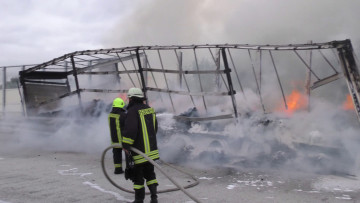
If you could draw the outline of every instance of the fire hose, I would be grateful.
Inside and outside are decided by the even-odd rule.
[[[171,167],[191,177],[195,182],[184,187],[179,184],[164,171],[161,167],[161,166],[151,159],[145,154],[137,149],[130,146],[130,150],[142,156],[148,161],[152,164],[163,174],[178,188],[173,188],[162,190],[160,190],[156,193],[164,193],[168,192],[181,190],[183,192],[194,201],[200,203],[200,200],[199,200],[192,195],[187,191],[184,189],[193,187],[199,184],[198,180],[192,175],[172,165],[165,162],[161,162],[166,165]],[[134,193],[134,191],[126,189],[126,188],[120,186],[113,181],[109,176],[105,168],[105,162],[104,162],[107,151],[113,148],[118,147],[123,147],[119,144],[113,144],[105,149],[102,154],[101,161],[102,169],[105,176],[112,185],[123,191],[130,193]],[[148,192],[145,194],[149,194]]]

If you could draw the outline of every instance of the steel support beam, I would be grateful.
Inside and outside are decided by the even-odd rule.
[[[75,57],[71,56],[71,60],[73,71],[73,75],[75,79],[76,90],[78,97],[79,105],[82,111],[83,111],[83,108],[82,103],[80,90],[79,85],[77,74],[77,70],[75,66],[74,58]]]
[[[139,51],[139,49],[136,49],[136,56],[138,65],[139,73],[141,81],[142,88],[144,95],[144,97],[147,98],[147,90],[145,81],[144,77],[143,70],[141,63]],[[146,99],[146,104],[148,104],[148,100]]]
[[[359,71],[354,58],[352,46],[350,40],[347,40],[347,46],[340,48],[337,49],[339,56],[344,75],[345,76],[350,95],[351,95],[352,99],[359,122],[360,122],[360,78]]]
[[[310,87],[311,89],[312,90],[313,90],[321,86],[332,82],[336,80],[337,80],[342,77],[342,75],[338,73],[337,73],[333,75],[332,75],[317,81],[313,83],[314,84]],[[309,75],[308,77],[310,77]]]
[[[224,65],[225,70],[227,79],[228,80],[229,94],[231,97],[234,110],[235,117],[238,118],[237,108],[236,105],[236,101],[234,96],[236,93],[233,88],[233,86],[230,73],[231,71],[231,69],[229,67],[226,54],[225,48],[221,49],[222,53]]]
[[[6,67],[3,67],[3,77],[2,92],[2,107],[3,115],[5,115],[6,101]]]
[[[182,74],[183,70],[182,65],[183,60],[182,57],[183,56],[182,52],[179,52],[179,55],[177,57],[178,64],[179,76],[179,81],[180,87],[182,90]]]

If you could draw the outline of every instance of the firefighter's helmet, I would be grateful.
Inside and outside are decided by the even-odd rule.
[[[139,88],[132,87],[134,88],[130,88],[128,92],[128,96],[129,98],[133,97],[144,98],[144,95],[141,89]]]
[[[123,108],[125,105],[125,101],[124,103],[123,99],[119,98],[116,98],[115,100],[114,98],[113,105],[111,106],[119,108]]]

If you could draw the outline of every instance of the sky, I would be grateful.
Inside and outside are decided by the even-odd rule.
[[[335,40],[351,39],[356,50],[360,48],[360,29],[358,21],[360,17],[360,1],[356,0],[339,1],[335,0],[291,0],[224,0],[220,1],[212,0],[146,0],[45,0],[0,0],[0,67],[3,66],[41,63],[74,51],[93,49],[143,45],[202,44],[212,43],[265,44],[286,44],[305,43],[311,40],[315,42],[323,42]]]
[[[96,0],[24,0],[0,0],[0,53],[1,57],[0,62],[1,66],[41,63],[46,61],[73,51],[104,48],[102,41],[104,34],[108,32],[126,15],[133,9],[136,1],[116,0],[108,0],[104,1]]]

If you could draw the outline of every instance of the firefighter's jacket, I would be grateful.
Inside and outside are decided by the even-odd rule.
[[[109,129],[110,127],[111,143],[114,144],[122,144],[122,137],[123,129],[122,129],[125,123],[126,115],[125,110],[122,110],[124,109],[114,107],[110,113],[109,113],[108,117]]]
[[[123,138],[123,148],[128,149],[130,145],[141,151],[153,160],[159,159],[159,152],[158,152],[156,136],[158,126],[156,116],[154,109],[145,104],[138,100],[132,100],[129,104],[127,111],[127,117],[125,122]],[[143,163],[148,162],[147,160],[140,155],[133,153],[133,157],[135,165]]]

